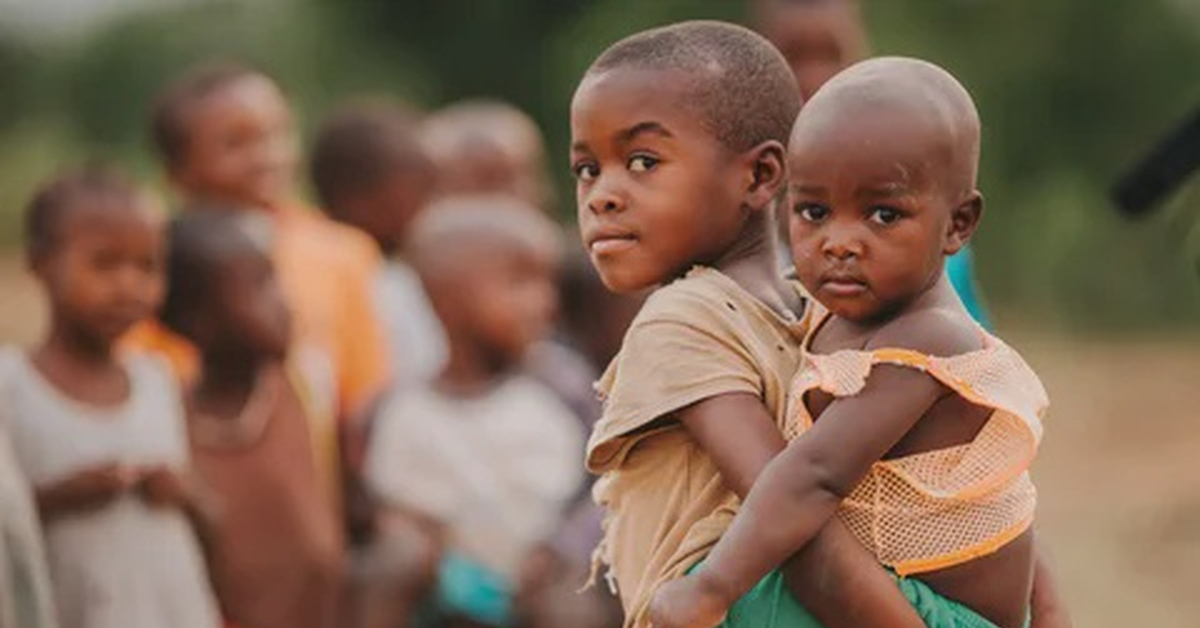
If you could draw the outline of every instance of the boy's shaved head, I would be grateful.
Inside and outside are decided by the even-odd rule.
[[[741,152],[769,140],[785,142],[800,105],[796,83],[784,58],[766,39],[743,27],[718,21],[690,21],[637,33],[610,46],[593,64],[587,73],[598,74],[619,68],[671,71],[687,74],[690,82],[689,96],[681,106],[695,107],[715,136],[730,149]]]
[[[937,162],[932,165],[939,173],[946,192],[957,195],[974,191],[976,183],[980,148],[980,122],[974,102],[962,84],[945,70],[931,63],[911,58],[885,57],[862,62],[850,67],[825,84],[805,107],[792,133],[792,147],[802,146],[812,138],[838,134],[847,127],[861,126],[864,120],[882,124],[901,125],[918,130],[927,143],[926,153]]]
[[[525,112],[507,102],[485,99],[471,99],[451,104],[428,116],[422,124],[421,134],[429,153],[439,168],[439,184],[446,196],[501,194],[515,195],[546,210],[552,202],[552,192],[546,169],[544,139],[536,122]]]
[[[539,257],[557,259],[561,252],[562,236],[553,221],[529,204],[511,197],[491,195],[448,197],[433,204],[417,220],[408,239],[406,253],[413,265],[426,280],[454,279],[458,275],[472,273],[491,256],[512,251],[530,252]]]

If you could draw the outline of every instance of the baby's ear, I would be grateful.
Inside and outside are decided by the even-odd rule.
[[[945,255],[950,256],[958,252],[968,244],[981,219],[984,201],[981,192],[974,190],[952,210],[951,218],[948,224],[944,250]]]
[[[759,144],[744,154],[749,167],[749,183],[745,195],[745,204],[754,210],[761,210],[769,206],[782,188],[786,179],[786,150],[779,141],[769,140]]]

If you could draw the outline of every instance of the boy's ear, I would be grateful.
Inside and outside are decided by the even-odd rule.
[[[946,256],[954,255],[968,244],[981,219],[984,201],[981,192],[974,190],[952,210],[951,217],[947,227],[947,235],[944,248],[944,252]]]
[[[786,177],[786,150],[782,143],[775,140],[769,140],[759,144],[744,154],[749,166],[750,180],[745,192],[745,204],[752,209],[757,211],[768,207],[783,187]]]

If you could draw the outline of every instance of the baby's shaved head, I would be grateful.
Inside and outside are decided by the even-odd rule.
[[[931,164],[946,192],[957,195],[975,190],[980,148],[980,122],[974,103],[965,88],[949,72],[931,63],[911,58],[883,57],[855,64],[826,83],[806,105],[793,130],[791,143],[794,151],[815,138],[841,133],[840,129],[860,127],[864,124],[904,125],[921,131],[918,135],[925,144],[922,148],[936,162]]]

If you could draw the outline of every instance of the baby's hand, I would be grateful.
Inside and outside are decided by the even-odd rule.
[[[669,582],[659,588],[650,605],[649,616],[653,628],[714,628],[722,623],[728,610],[729,604],[719,592],[705,585],[703,580],[695,576],[688,576]]]

